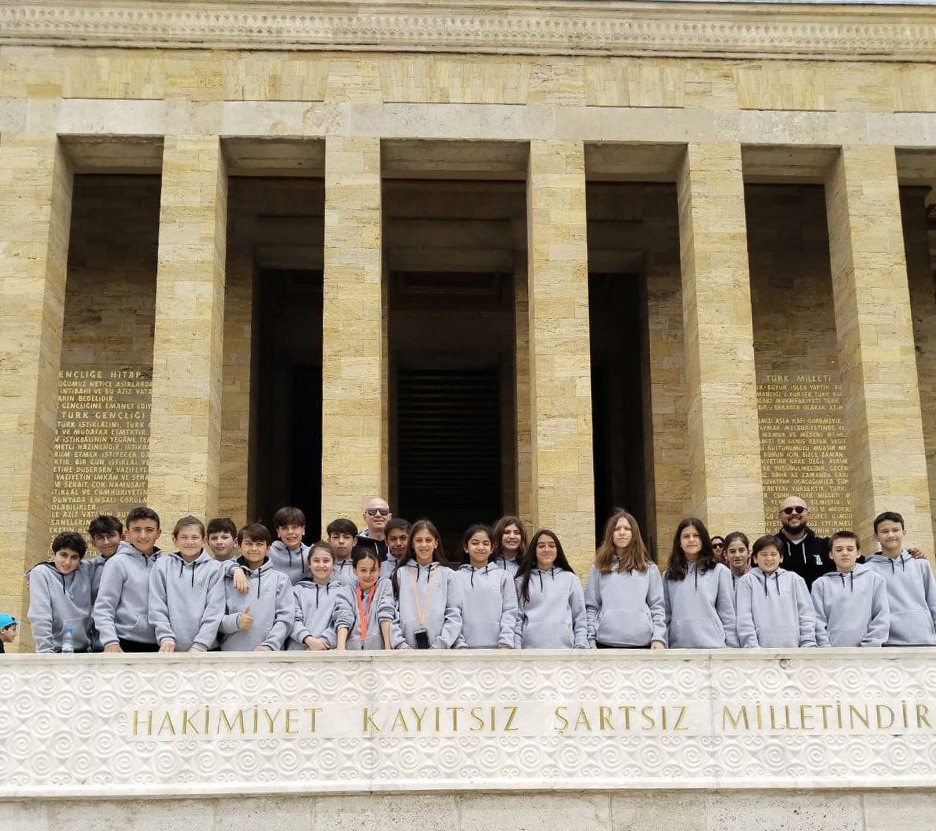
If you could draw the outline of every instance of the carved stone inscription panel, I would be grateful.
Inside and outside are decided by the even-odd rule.
[[[869,788],[934,787],[936,776],[936,651],[921,649],[625,653],[482,653],[111,656],[8,656],[0,680],[0,731],[5,749],[0,756],[0,797],[198,794],[408,790],[666,788],[841,788],[843,781]]]

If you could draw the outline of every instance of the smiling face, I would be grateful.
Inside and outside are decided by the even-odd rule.
[[[903,549],[904,533],[904,529],[902,524],[891,520],[886,520],[879,523],[875,533],[875,537],[881,545],[882,553],[894,557],[898,555]]]
[[[748,569],[750,558],[749,550],[741,540],[735,539],[729,545],[726,552],[727,563],[733,574],[738,575],[743,575]]]
[[[773,545],[768,545],[760,549],[755,559],[757,567],[765,574],[773,574],[779,567],[782,557],[781,553],[778,547]]]
[[[689,525],[680,532],[679,544],[688,562],[693,563],[698,559],[702,549],[702,541],[700,533],[693,525]]]
[[[52,561],[56,570],[63,575],[68,575],[74,572],[78,568],[81,561],[81,555],[72,549],[68,548],[63,548],[53,553]]]
[[[547,534],[542,534],[537,541],[535,549],[536,562],[537,568],[543,571],[547,571],[554,567],[558,554],[558,550],[556,540]]]
[[[131,520],[128,524],[127,535],[130,543],[145,556],[149,556],[153,553],[155,545],[161,533],[158,523],[154,520],[145,518]]]
[[[375,539],[384,539],[384,528],[386,524],[392,516],[388,503],[384,500],[379,498],[373,498],[366,504],[363,516],[370,536]]]
[[[112,556],[116,552],[121,540],[121,535],[117,530],[98,533],[92,536],[92,543],[95,549],[105,558]]]
[[[296,524],[286,524],[288,525],[277,527],[277,534],[278,537],[288,549],[293,550],[297,549],[301,544],[302,538],[305,533],[305,526]]]
[[[266,557],[269,547],[268,543],[264,539],[256,540],[245,536],[242,540],[240,546],[242,556],[249,568],[255,569],[261,565]]]
[[[413,534],[412,545],[416,560],[419,565],[423,566],[427,565],[433,561],[435,552],[438,547],[438,542],[434,536],[426,529],[420,529]]]
[[[377,562],[372,557],[364,557],[358,561],[354,568],[354,572],[361,590],[368,591],[375,585],[379,576],[380,568]]]
[[[478,530],[471,536],[466,544],[464,549],[468,556],[471,565],[475,568],[482,568],[487,564],[492,550],[492,544],[491,539],[487,532],[482,530]]]
[[[308,559],[308,567],[315,583],[324,585],[328,583],[332,577],[333,565],[333,558],[331,554],[328,550],[320,548],[313,548],[310,552]]]
[[[515,524],[511,523],[504,528],[501,540],[502,551],[506,557],[517,556],[522,542],[522,534],[520,528]]]
[[[781,503],[778,514],[783,530],[791,537],[796,538],[805,532],[809,517],[809,510],[805,500],[797,496],[790,496]]]
[[[203,548],[205,541],[199,526],[193,525],[187,525],[180,528],[173,537],[174,544],[186,562],[192,562],[198,557]]]

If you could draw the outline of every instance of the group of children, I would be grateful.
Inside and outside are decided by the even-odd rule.
[[[341,518],[327,525],[327,540],[304,545],[305,519],[299,508],[281,508],[274,517],[276,541],[264,525],[252,522],[238,531],[229,519],[213,519],[206,528],[196,516],[185,516],[174,525],[172,553],[159,552],[160,520],[154,510],[142,506],[128,513],[125,530],[116,517],[98,516],[87,530],[100,556],[86,561],[84,537],[72,531],[57,535],[52,545],[52,559],[29,570],[29,618],[38,652],[81,651],[127,652],[502,648],[675,648],[936,645],[936,584],[928,561],[912,558],[903,548],[903,519],[892,511],[875,518],[874,531],[882,551],[861,564],[858,536],[845,530],[831,536],[830,551],[836,570],[817,579],[810,590],[801,576],[782,568],[782,546],[776,536],[762,536],[751,545],[740,531],[725,536],[726,564],[719,562],[702,520],[687,518],[677,526],[668,565],[662,573],[649,556],[634,516],[620,509],[609,519],[584,591],[555,533],[542,528],[528,541],[520,518],[507,516],[493,527],[474,525],[464,533],[461,567],[451,567],[433,522],[390,519],[384,527],[384,546],[358,534],[355,523]]]

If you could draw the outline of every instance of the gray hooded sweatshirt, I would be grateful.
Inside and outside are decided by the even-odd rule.
[[[684,580],[678,581],[663,579],[667,631],[670,648],[721,648],[738,646],[732,581],[729,568],[719,563],[704,573],[699,573],[694,563],[688,563]]]
[[[373,597],[368,601],[369,593],[361,591],[357,583],[347,595],[339,598],[338,604],[346,604],[352,620],[346,644],[346,650],[382,650],[384,646],[380,625],[384,620],[392,624],[396,609],[392,585],[389,579],[381,578],[375,583]],[[361,619],[358,607],[358,601],[367,619],[367,639],[362,641]]]
[[[270,546],[267,555],[272,568],[287,575],[293,586],[303,579],[310,579],[310,575],[307,569],[307,562],[309,547],[301,542],[298,549],[290,551],[282,541],[277,539]]]
[[[816,614],[816,632],[818,647],[850,647],[881,646],[887,640],[890,622],[890,615],[885,582],[883,578],[867,565],[856,564],[850,573],[831,572],[820,577],[814,582],[811,591],[813,604]]]
[[[393,649],[416,648],[415,632],[420,629],[426,629],[431,649],[449,649],[454,645],[461,631],[462,622],[458,586],[455,580],[455,572],[449,568],[433,562],[426,566],[420,566],[415,559],[398,568],[397,575],[399,595],[396,604],[396,612],[391,628],[391,644]],[[384,600],[384,615],[389,600]]]
[[[515,578],[519,569],[519,555],[510,558],[500,555],[491,557],[490,562],[505,571],[513,579]]]
[[[341,583],[351,588],[356,585],[357,579],[354,573],[352,559],[349,557],[343,560],[335,559],[334,561],[332,579]]]
[[[886,646],[936,645],[936,584],[930,563],[924,559],[915,559],[905,550],[897,557],[892,559],[878,552],[868,559],[868,565],[885,580],[890,616],[890,628]]]
[[[349,596],[349,589],[345,583],[335,579],[330,580],[327,584],[321,584],[309,579],[299,581],[292,589],[295,603],[295,615],[291,634],[287,648],[291,650],[306,650],[304,639],[310,636],[325,643],[331,648],[335,648],[337,627],[341,625],[351,626],[350,616],[339,603],[339,598]]]
[[[529,600],[525,600],[522,595],[522,578],[515,579],[519,607],[517,624],[515,630],[515,648],[589,649],[587,618],[583,591],[579,578],[574,574],[559,567],[554,567],[546,572],[534,567],[531,572],[528,586]]]
[[[175,641],[176,651],[188,651],[194,647],[197,651],[208,651],[216,644],[219,625],[225,610],[225,600],[222,567],[204,549],[193,562],[187,564],[179,552],[160,558],[151,570],[149,593],[149,621],[155,627],[157,642],[161,644],[167,640]]]
[[[741,647],[787,648],[816,646],[815,613],[805,581],[798,575],[780,568],[768,575],[755,566],[751,571],[738,581],[736,590],[737,616],[737,633]]]
[[[114,555],[105,563],[93,612],[93,620],[100,637],[102,647],[117,643],[119,638],[139,643],[156,644],[155,627],[150,623],[148,613],[150,576],[158,557],[156,552],[149,556],[145,556],[129,542],[122,541]]]
[[[492,562],[477,570],[470,564],[463,564],[455,574],[460,590],[462,622],[462,630],[455,647],[482,648],[492,649],[501,646],[513,648],[515,643],[515,634],[518,606],[516,589],[510,574]]]
[[[292,628],[295,617],[295,601],[289,579],[284,573],[273,568],[267,557],[257,569],[251,570],[242,557],[233,562],[235,567],[240,566],[249,582],[248,593],[242,594],[234,588],[230,568],[224,582],[226,611],[219,628],[222,651],[252,651],[261,645],[273,651],[281,650]],[[247,607],[253,620],[250,629],[242,631],[237,626],[239,616]]]
[[[93,628],[91,614],[94,597],[93,586],[104,562],[103,558],[97,557],[89,561],[81,560],[78,566],[71,574],[63,575],[57,570],[52,562],[39,563],[26,574],[30,595],[28,614],[37,653],[60,652],[65,628],[72,628],[75,652],[86,652],[91,642]]]
[[[614,559],[611,573],[601,574],[595,565],[591,568],[585,593],[589,643],[593,646],[599,642],[607,646],[627,648],[650,646],[653,641],[666,645],[665,614],[662,580],[657,566],[650,562],[646,570],[618,571],[618,561]]]

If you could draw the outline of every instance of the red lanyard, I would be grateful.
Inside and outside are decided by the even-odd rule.
[[[367,614],[365,614],[363,603],[363,593],[362,588],[359,584],[357,587],[357,603],[362,644],[366,641],[369,621],[369,615],[374,595],[376,589],[376,585],[371,588],[368,594]]]

